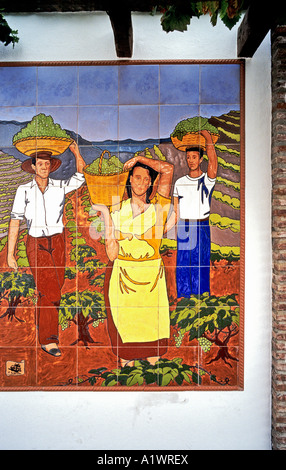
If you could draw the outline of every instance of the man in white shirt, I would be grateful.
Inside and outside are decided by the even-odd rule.
[[[35,178],[29,183],[19,186],[16,193],[12,210],[8,236],[8,252],[7,261],[10,268],[17,269],[17,262],[15,256],[15,249],[19,233],[20,221],[26,219],[28,230],[26,249],[30,266],[39,295],[37,306],[37,321],[39,340],[43,350],[53,356],[60,356],[61,352],[58,346],[58,308],[60,304],[62,287],[64,282],[65,268],[65,248],[63,214],[66,194],[79,188],[85,181],[83,170],[85,163],[79,151],[78,145],[74,142],[69,146],[75,157],[77,172],[67,180],[57,180],[50,178],[50,173],[54,172],[61,164],[60,160],[51,156],[48,152],[40,152],[27,160],[21,166],[24,171],[35,174]]]
[[[167,224],[165,232],[177,223],[177,266],[176,271],[177,293],[177,297],[188,297],[192,294],[198,295],[210,291],[209,271],[210,273],[210,244],[211,246],[209,221],[211,197],[215,185],[218,165],[216,152],[211,135],[208,131],[203,130],[199,132],[205,138],[206,144],[206,150],[208,158],[208,166],[206,174],[201,170],[200,165],[203,159],[203,150],[199,148],[191,148],[186,150],[186,158],[189,169],[189,173],[176,181],[174,188],[174,210]]]

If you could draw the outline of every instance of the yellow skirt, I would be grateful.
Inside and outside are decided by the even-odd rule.
[[[169,306],[164,268],[162,260],[158,259],[145,261],[133,261],[116,259],[114,263],[109,286],[109,296],[112,318],[123,343],[132,342],[148,342],[170,337],[170,329]]]

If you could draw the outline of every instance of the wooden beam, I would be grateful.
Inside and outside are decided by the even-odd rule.
[[[107,11],[108,16],[109,15],[114,35],[115,44],[116,52],[118,57],[132,57],[133,47],[133,33],[132,24],[131,11],[124,7],[121,5],[116,5]]]
[[[275,0],[273,0],[271,7],[267,8],[263,8],[263,5],[259,2],[252,2],[247,10],[238,30],[237,39],[237,56],[248,58],[252,57],[269,31],[281,21],[283,22],[286,17],[286,4],[284,1],[280,3]]]
[[[0,0],[1,8],[7,13],[18,13],[63,12],[92,11],[106,11],[113,7],[115,2],[114,0],[25,0],[27,1],[19,0]],[[144,12],[151,12],[154,5],[154,0],[124,0],[116,3],[122,4],[131,11]],[[185,5],[185,0],[164,0],[164,5],[176,5],[179,7]],[[190,0],[194,3],[201,1],[199,0]]]

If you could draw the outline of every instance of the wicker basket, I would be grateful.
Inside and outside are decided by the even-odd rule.
[[[84,173],[91,200],[93,204],[103,204],[109,207],[112,205],[122,201],[129,173],[129,171],[124,172],[105,175],[100,174],[101,172],[102,160],[105,153],[108,153],[110,159],[111,154],[108,150],[104,150],[100,157],[99,170],[99,174],[95,175],[88,172],[88,166],[83,169]]]
[[[184,151],[186,151],[187,148],[192,147],[200,147],[204,149],[205,151],[206,147],[206,141],[204,137],[200,134],[198,133],[188,133],[183,136],[182,140],[180,140],[176,137],[171,137],[172,142],[175,147],[179,150]],[[213,143],[215,144],[219,138],[219,134],[215,134],[211,133]]]
[[[30,156],[38,152],[49,152],[52,156],[57,156],[65,152],[74,140],[71,138],[64,138],[54,137],[42,136],[40,137],[29,137],[21,139],[15,142],[14,145],[19,151],[27,156]]]

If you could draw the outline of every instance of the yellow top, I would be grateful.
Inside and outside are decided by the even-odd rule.
[[[158,193],[156,193],[146,211],[134,217],[132,212],[131,199],[123,200],[119,205],[112,207],[111,214],[115,229],[115,235],[119,242],[119,252],[118,259],[126,260],[143,261],[156,259],[160,259],[160,247],[164,229],[170,207],[170,199],[162,196]]]

